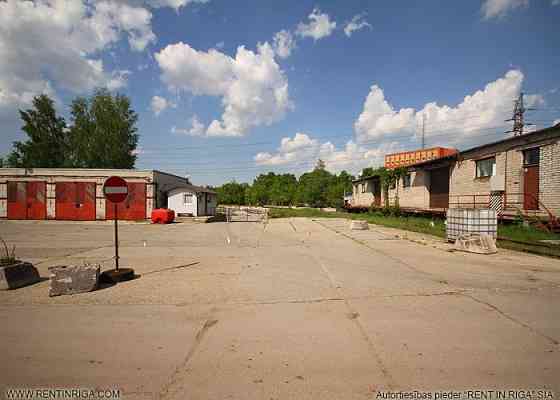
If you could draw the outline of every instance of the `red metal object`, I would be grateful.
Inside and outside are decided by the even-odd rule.
[[[26,182],[17,182],[9,181],[7,189],[7,213],[8,219],[27,219],[27,207]]]
[[[449,156],[457,153],[456,149],[452,148],[434,147],[435,148],[422,149],[411,151],[407,151],[385,155],[385,167],[390,169],[400,167],[411,165],[417,163]]]
[[[56,182],[56,200],[55,204],[56,212],[56,219],[61,220],[96,220],[95,192],[96,186],[94,182]]]
[[[104,184],[103,188],[103,192],[106,198],[113,203],[120,203],[126,200],[129,190],[127,183],[124,179],[116,176],[112,176],[107,179]]]
[[[154,209],[152,212],[151,219],[152,223],[166,224],[174,222],[175,214],[174,210],[160,208],[162,209]]]
[[[46,219],[46,182],[27,182],[27,219],[38,220]]]
[[[116,203],[117,205],[118,218],[121,220],[141,220],[146,219],[146,183],[141,183],[127,182],[128,194],[127,198],[122,203]],[[107,199],[106,204],[106,219],[115,219],[115,203]]]
[[[33,219],[37,220],[46,219],[46,182],[33,181],[31,182],[8,182],[8,219]]]

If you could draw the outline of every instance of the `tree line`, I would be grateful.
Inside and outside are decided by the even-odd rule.
[[[219,204],[238,205],[268,205],[291,206],[330,207],[339,207],[343,205],[343,197],[345,193],[351,192],[353,176],[344,170],[337,175],[326,170],[324,162],[319,160],[313,171],[302,174],[298,180],[294,174],[276,174],[272,172],[261,174],[255,178],[252,184],[244,183],[230,182],[216,188]]]
[[[135,150],[139,139],[136,126],[138,115],[132,110],[130,99],[126,96],[120,94],[112,95],[107,89],[98,89],[89,97],[77,97],[70,104],[70,123],[57,114],[54,101],[46,94],[34,97],[30,109],[19,111],[23,123],[22,128],[28,139],[24,141],[14,141],[12,150],[5,159],[0,158],[0,167],[47,168],[133,168],[136,160]]]

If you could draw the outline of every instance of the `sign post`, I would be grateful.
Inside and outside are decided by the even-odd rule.
[[[118,203],[125,201],[128,195],[128,186],[125,180],[119,177],[113,176],[104,181],[103,192],[106,200],[114,203],[114,227],[115,249],[115,269],[113,270],[105,271],[102,275],[110,282],[115,283],[120,281],[132,279],[134,276],[134,271],[129,268],[119,268],[119,255],[118,232]]]

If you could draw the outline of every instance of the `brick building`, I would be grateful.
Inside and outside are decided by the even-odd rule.
[[[114,205],[105,199],[102,192],[103,184],[108,177],[115,175],[124,178],[127,182],[129,194],[125,202],[117,204],[118,219],[133,220],[142,220],[150,217],[153,208],[167,207],[167,192],[171,189],[188,183],[186,178],[154,170],[105,169],[24,168],[0,168],[0,218],[19,219],[95,220],[112,219],[114,214]]]
[[[556,126],[480,146],[461,152],[450,170],[449,198],[451,207],[472,207],[476,208],[491,207],[506,215],[513,215],[520,211],[546,215],[546,208],[556,215],[560,214],[560,124]]]
[[[471,208],[494,208],[504,217],[514,217],[518,212],[547,216],[549,210],[556,215],[560,215],[560,124],[552,127],[472,148],[455,154],[451,153],[439,158],[431,159],[407,166],[408,174],[389,190],[389,203],[395,205],[397,198],[400,208],[421,211],[441,212],[448,208],[458,207]],[[384,201],[378,177],[365,177],[354,181],[351,206],[358,207],[383,206]]]

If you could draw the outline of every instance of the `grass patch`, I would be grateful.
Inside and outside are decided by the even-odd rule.
[[[276,218],[300,217],[317,218],[344,218],[354,220],[365,220],[369,223],[389,227],[417,232],[441,237],[445,237],[445,226],[443,220],[439,219],[432,219],[424,217],[412,216],[398,216],[384,215],[380,212],[360,213],[334,212],[325,212],[317,209],[307,208],[299,208],[295,209],[285,208],[271,208],[269,211],[269,218]]]
[[[268,213],[270,218],[304,217],[313,218],[342,218],[354,220],[365,220],[369,223],[394,228],[426,234],[444,238],[446,234],[446,227],[443,219],[415,216],[397,216],[385,215],[380,212],[359,213],[335,212],[325,212],[318,209],[306,208],[291,209],[287,208],[271,208]],[[560,235],[541,231],[532,227],[526,227],[516,224],[500,224],[498,228],[498,236],[508,240],[497,240],[498,247],[560,258],[560,246],[543,244],[540,240],[560,240]]]
[[[560,235],[546,232],[537,229],[533,227],[525,227],[521,225],[515,224],[500,224],[498,228],[498,236],[514,240],[528,242],[537,242],[541,240],[560,240]]]

